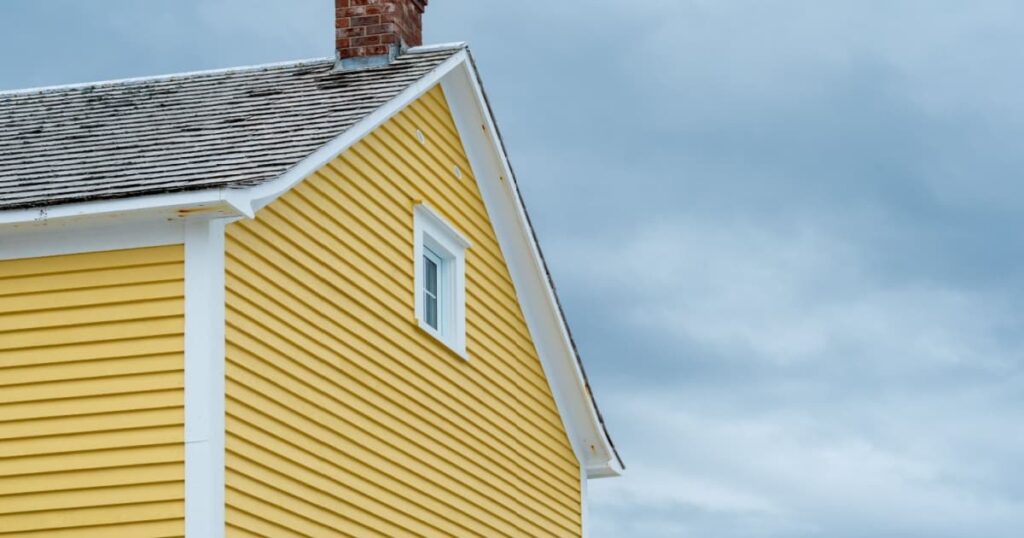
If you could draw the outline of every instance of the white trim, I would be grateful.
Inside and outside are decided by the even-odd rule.
[[[588,487],[588,481],[586,473],[581,470],[580,476],[581,490],[580,488],[581,501],[581,538],[587,538],[590,534],[589,496]]]
[[[37,208],[0,211],[0,229],[8,229],[30,225],[49,224],[59,221],[66,221],[101,218],[116,219],[139,216],[154,218],[182,218],[199,215],[220,216],[244,216],[253,217],[254,213],[242,191],[237,189],[218,188],[184,193],[174,193],[68,204]]]
[[[408,48],[405,53],[412,54],[418,54],[441,51],[455,49],[463,49],[467,47],[467,42],[463,41],[458,42],[452,42],[417,46]]]
[[[85,226],[42,225],[30,228],[19,229],[15,232],[0,228],[0,260],[6,260],[70,254],[160,246],[172,244],[180,244],[184,242],[184,223],[180,221],[145,221],[141,222],[113,222],[95,223]]]
[[[474,68],[468,59],[442,81],[446,96],[509,268],[528,325],[565,426],[580,464],[588,478],[619,476],[623,470],[601,422],[575,353],[570,337],[548,277],[512,173]]]
[[[413,208],[414,220],[414,305],[415,316],[421,329],[439,340],[464,359],[468,359],[466,350],[465,295],[465,250],[471,247],[470,241],[438,213],[425,204],[418,204]],[[438,282],[438,330],[426,323],[423,291],[424,259],[426,248],[441,259]]]
[[[193,219],[186,224],[185,243],[185,533],[187,537],[217,538],[225,535],[225,343],[224,239],[225,219]]]
[[[277,178],[246,190],[254,211],[262,208],[320,169],[369,133],[388,120],[439,83],[452,70],[469,59],[466,50],[461,50],[443,62],[415,83],[411,85],[390,101],[370,114]]]

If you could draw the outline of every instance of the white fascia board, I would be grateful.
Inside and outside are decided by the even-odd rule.
[[[605,430],[586,382],[531,227],[511,169],[472,62],[466,60],[444,78],[442,84],[464,145],[472,165],[521,302],[524,314],[573,448],[587,478],[613,477],[622,474],[623,469]]]
[[[46,225],[10,230],[0,227],[0,260],[7,260],[82,253],[150,247],[184,243],[184,223],[179,220],[143,220],[139,221],[101,221],[68,225]]]
[[[443,62],[391,100],[361,120],[349,129],[323,146],[279,177],[270,181],[245,190],[253,211],[258,211],[333,160],[346,150],[404,109],[436,85],[455,68],[468,62],[468,52],[461,50]]]
[[[254,213],[243,189],[218,188],[191,192],[163,194],[66,204],[44,207],[0,211],[0,232],[21,229],[35,229],[42,225],[67,224],[100,219],[108,220],[135,219],[140,217],[157,218],[183,218],[201,215],[216,217],[253,217]]]

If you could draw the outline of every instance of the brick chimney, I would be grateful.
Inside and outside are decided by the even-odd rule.
[[[335,0],[336,12],[336,46],[339,70],[351,70],[374,67],[388,64],[406,48],[422,45],[422,16],[429,0]]]

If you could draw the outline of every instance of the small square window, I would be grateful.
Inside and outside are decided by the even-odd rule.
[[[463,236],[434,211],[421,203],[414,207],[415,260],[415,311],[420,327],[444,343],[465,359],[465,250],[471,245]]]

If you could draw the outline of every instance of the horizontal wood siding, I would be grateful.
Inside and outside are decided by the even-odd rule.
[[[149,537],[182,536],[184,532],[183,247],[173,246],[5,261],[0,261],[0,536],[105,537],[118,536]]]
[[[440,88],[434,89],[344,154],[259,213],[255,220],[233,223],[227,229],[227,518],[230,536],[580,536],[580,471],[565,433],[520,308],[505,262]],[[413,206],[428,202],[473,242],[467,256],[467,362],[418,327],[414,314]]]

